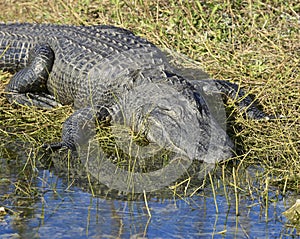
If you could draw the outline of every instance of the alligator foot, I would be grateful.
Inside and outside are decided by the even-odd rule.
[[[77,111],[73,114],[64,122],[62,132],[62,141],[60,142],[45,144],[42,147],[46,149],[54,150],[58,150],[63,148],[67,148],[75,152],[81,145],[85,145],[96,133],[96,123],[97,119],[100,123],[100,127],[101,125],[109,123],[110,117],[108,110],[104,107],[95,107],[95,109],[90,107],[86,107]]]
[[[56,107],[61,106],[61,104],[57,102],[53,96],[49,94],[43,93],[23,93],[11,92],[6,94],[8,95],[6,96],[9,101],[9,102],[13,103],[22,104],[20,105],[34,106],[40,108],[50,109]]]
[[[206,100],[212,99],[214,103],[216,95],[222,95],[233,100],[237,102],[237,105],[240,112],[245,112],[246,117],[257,120],[268,120],[278,118],[281,116],[270,115],[265,113],[257,108],[253,100],[248,96],[243,91],[238,84],[237,84],[222,80],[206,80],[196,81],[191,81],[198,92],[199,90]]]

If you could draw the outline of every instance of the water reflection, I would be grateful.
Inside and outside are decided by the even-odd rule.
[[[268,211],[265,207],[266,203],[261,200],[258,195],[239,194],[239,217],[236,216],[236,195],[233,189],[227,186],[225,191],[221,182],[216,177],[214,187],[217,195],[215,199],[212,189],[209,185],[190,198],[180,198],[176,197],[165,199],[153,197],[147,200],[151,214],[150,218],[143,198],[136,200],[118,200],[105,197],[93,197],[89,191],[82,190],[79,186],[70,186],[71,181],[56,175],[47,169],[41,170],[31,179],[26,172],[21,173],[24,165],[2,158],[0,173],[0,189],[1,205],[15,212],[0,217],[0,238],[7,238],[130,238],[259,238],[275,238],[291,235],[295,236],[296,232],[286,226],[286,220],[281,214],[291,203],[285,206],[285,199],[270,191],[270,202],[268,202]],[[33,194],[27,197],[25,183],[29,184],[41,194],[35,198]],[[13,183],[23,189],[23,193],[15,188]],[[214,206],[216,200],[218,209]]]

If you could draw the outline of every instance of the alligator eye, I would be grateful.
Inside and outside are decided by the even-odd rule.
[[[158,106],[158,112],[166,114],[171,116],[175,116],[176,115],[176,111],[175,113],[174,109],[163,106]]]

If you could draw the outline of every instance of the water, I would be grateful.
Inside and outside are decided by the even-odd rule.
[[[239,198],[239,216],[236,216],[236,199],[233,187],[226,186],[224,191],[224,186],[218,178],[214,178],[215,197],[210,184],[191,197],[173,197],[163,198],[157,197],[147,198],[147,205],[143,197],[133,200],[116,199],[103,195],[94,197],[90,191],[64,176],[59,176],[51,170],[45,169],[39,169],[35,175],[32,171],[29,178],[27,170],[21,171],[25,164],[19,159],[2,158],[0,174],[0,207],[4,206],[10,212],[5,215],[0,216],[0,238],[293,238],[297,237],[296,232],[293,228],[288,226],[288,222],[282,213],[294,203],[296,198],[290,194],[284,197],[277,193],[276,188],[269,191],[269,199],[268,204],[259,196],[259,192],[253,192],[252,196],[240,189]],[[36,192],[25,189],[29,182]],[[33,197],[38,192],[40,197]]]

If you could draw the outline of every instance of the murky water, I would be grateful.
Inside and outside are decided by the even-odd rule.
[[[214,181],[215,197],[210,184],[191,197],[184,198],[174,197],[165,198],[153,197],[147,199],[148,206],[144,199],[130,200],[113,199],[106,196],[92,196],[91,192],[81,188],[63,176],[58,176],[54,173],[46,169],[39,169],[34,177],[28,177],[26,170],[22,172],[24,160],[2,158],[0,173],[0,207],[5,207],[8,214],[0,216],[0,238],[284,238],[297,237],[294,229],[289,227],[286,218],[281,214],[295,202],[295,198],[290,195],[283,197],[276,193],[276,189],[269,191],[269,201],[265,202],[260,198],[259,193],[253,191],[253,195],[239,193],[239,216],[236,216],[236,195],[233,188],[228,186],[224,187],[216,177]],[[39,193],[39,197],[34,197],[34,191],[27,190],[25,186],[29,184]]]

